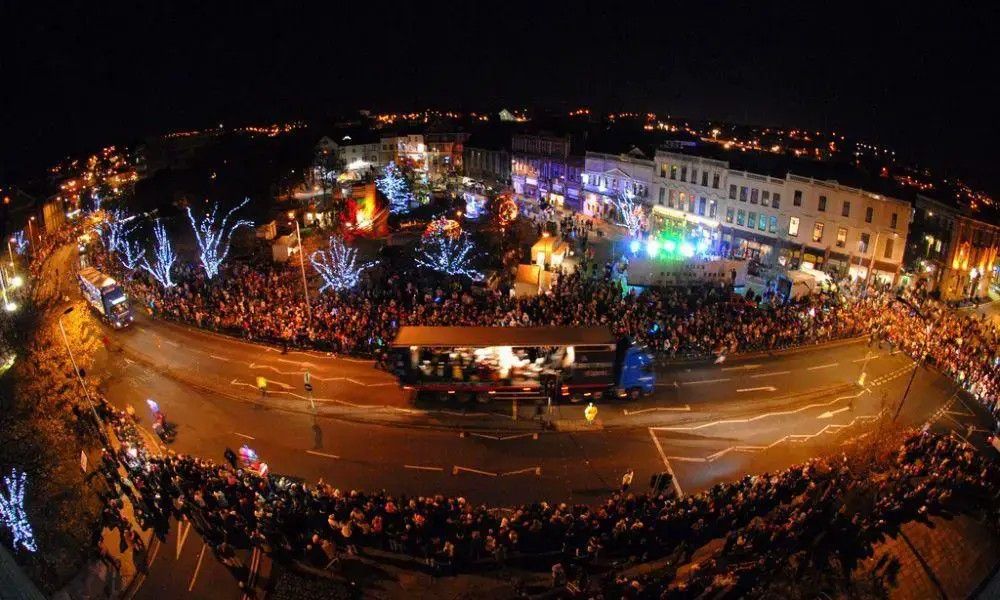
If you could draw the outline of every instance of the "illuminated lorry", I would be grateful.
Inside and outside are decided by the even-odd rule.
[[[78,277],[82,293],[89,303],[101,316],[104,320],[116,328],[124,328],[131,324],[134,319],[130,302],[122,287],[112,278],[91,267],[86,267],[80,270]]]
[[[403,326],[392,344],[392,366],[401,386],[413,396],[445,398],[457,396],[467,399],[471,396],[481,401],[499,397],[542,397],[577,401],[605,397],[636,397],[652,393],[655,383],[652,357],[643,349],[623,340],[616,340],[607,327],[443,327]]]

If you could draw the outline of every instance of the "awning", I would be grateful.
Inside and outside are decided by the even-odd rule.
[[[539,327],[457,327],[403,326],[391,345],[395,347],[419,346],[424,347],[465,347],[520,346],[527,347],[540,346],[615,345],[616,341],[609,328],[601,326],[575,327],[565,326]]]

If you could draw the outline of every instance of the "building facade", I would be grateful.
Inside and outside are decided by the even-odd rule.
[[[426,162],[428,177],[431,182],[440,181],[457,176],[463,172],[464,146],[470,135],[464,132],[439,132],[437,133],[427,133],[424,137],[426,144]]]
[[[534,200],[545,200],[554,206],[565,207],[578,211],[582,210],[581,176],[585,166],[584,156],[571,153],[571,140],[569,136],[561,136],[526,134],[516,134],[512,137],[511,148],[511,181],[515,194]]]
[[[938,294],[942,300],[953,301],[986,296],[991,285],[998,279],[998,256],[1000,249],[1000,227],[973,217],[968,213],[923,195],[918,195],[915,204],[915,213],[910,240],[907,246],[906,263],[913,277],[911,284]]]
[[[511,154],[502,144],[495,144],[479,143],[474,136],[464,147],[463,166],[465,176],[488,185],[493,185],[504,187],[510,185],[511,173]]]
[[[380,141],[379,158],[380,164],[385,165],[391,161],[400,164],[406,165],[414,170],[421,171],[426,169],[426,147],[423,134],[408,134],[382,137]]]
[[[628,153],[622,154],[611,154],[595,152],[587,152],[585,156],[585,164],[581,179],[583,198],[580,212],[590,216],[609,218],[614,214],[615,202],[620,194],[631,194],[636,200],[648,206],[650,202],[653,177],[654,162],[636,148]]]
[[[822,181],[789,173],[780,177],[733,169],[724,161],[658,150],[654,175],[654,216],[662,215],[660,226],[677,228],[681,224],[707,238],[720,253],[747,257],[763,264],[793,268],[805,265],[839,275],[867,277],[871,267],[873,276],[895,282],[900,274],[913,209],[908,202],[827,181]]]

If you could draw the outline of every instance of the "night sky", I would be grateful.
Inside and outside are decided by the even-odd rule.
[[[898,9],[875,9],[872,3],[672,2],[533,3],[328,2],[320,9],[293,2],[261,8],[252,3],[130,3],[115,7],[101,2],[50,4],[0,0],[0,115],[2,131],[0,178],[9,179],[69,153],[173,130],[298,118],[313,119],[361,106],[376,110],[433,107],[476,110],[544,104],[586,105],[599,110],[651,110],[657,113],[838,130],[890,145],[933,166],[944,167],[997,195],[1000,187],[990,139],[995,125],[995,63],[988,63],[999,10],[990,2],[977,9],[938,4],[925,12],[914,3],[900,3]]]

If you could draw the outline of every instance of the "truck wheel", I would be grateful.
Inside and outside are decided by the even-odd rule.
[[[640,399],[641,395],[641,390],[638,388],[632,388],[629,392],[629,396],[631,400],[636,401]]]

